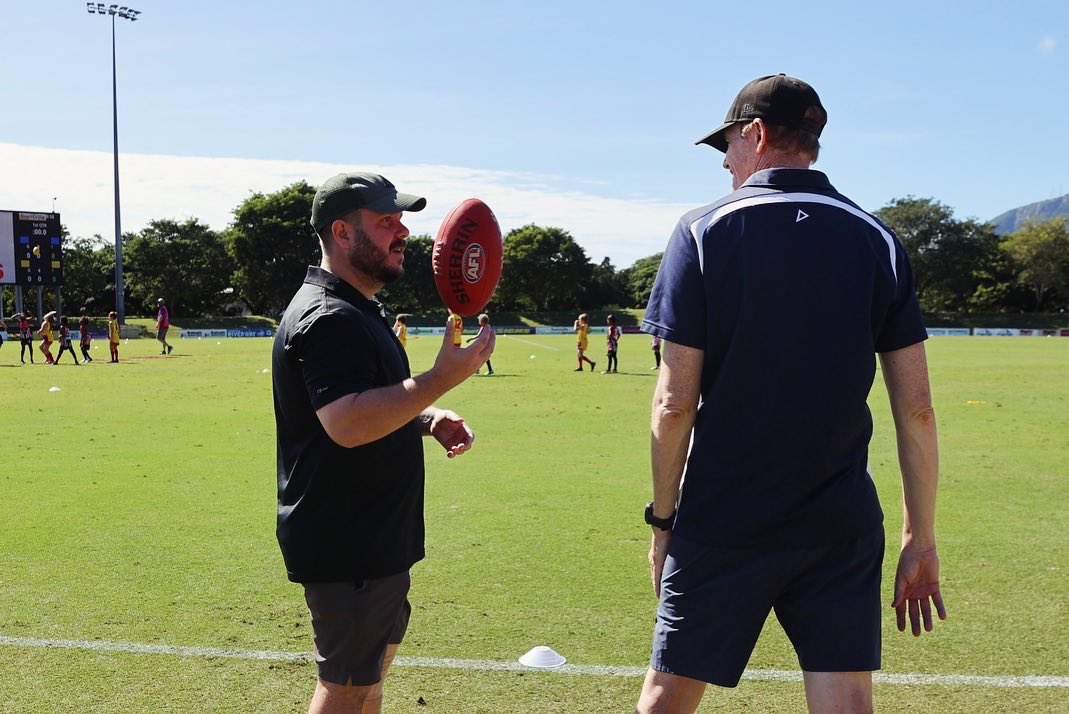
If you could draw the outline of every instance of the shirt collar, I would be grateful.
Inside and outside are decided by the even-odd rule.
[[[769,168],[754,173],[744,182],[743,187],[755,186],[760,187],[817,189],[828,191],[835,191],[824,173],[816,170],[808,169],[782,168]]]
[[[347,282],[338,276],[318,266],[308,266],[304,283],[316,285],[325,289],[359,309],[372,311],[385,318],[385,308],[379,301],[367,298]]]

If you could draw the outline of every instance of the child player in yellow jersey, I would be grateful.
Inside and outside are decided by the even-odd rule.
[[[39,348],[46,358],[46,364],[54,364],[54,359],[49,349],[53,341],[53,312],[45,316],[39,329],[39,333],[42,339]]]
[[[108,363],[118,363],[118,352],[120,337],[120,331],[117,319],[117,314],[114,310],[108,313],[108,339],[111,358]]]
[[[403,314],[398,314],[395,319],[393,330],[398,340],[403,348],[407,349],[407,315]]]
[[[575,371],[583,371],[583,362],[589,363],[591,372],[595,370],[596,363],[585,356],[585,352],[588,347],[588,336],[589,328],[588,315],[582,312],[578,317],[573,326],[577,336],[577,354],[578,366]]]

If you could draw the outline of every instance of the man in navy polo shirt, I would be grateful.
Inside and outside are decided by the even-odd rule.
[[[272,353],[274,404],[277,430],[278,492],[277,535],[290,580],[302,583],[312,620],[318,681],[309,712],[380,712],[383,679],[406,630],[411,609],[407,599],[410,567],[424,557],[424,472],[422,436],[434,436],[451,458],[471,448],[475,436],[457,414],[433,406],[434,401],[475,372],[494,349],[494,333],[485,328],[465,347],[454,346],[451,319],[433,368],[412,378],[406,353],[385,319],[383,306],[373,298],[378,290],[401,276],[408,230],[402,223],[402,212],[423,210],[426,199],[398,192],[392,183],[377,174],[353,173],[334,176],[317,189],[310,222],[321,240],[322,265],[311,268],[280,322]]]
[[[934,527],[937,474],[937,441],[923,342],[926,338],[907,257],[895,234],[835,190],[823,173],[811,170],[827,115],[814,89],[799,80],[782,74],[755,79],[741,90],[722,125],[699,141],[724,151],[734,193],[682,216],[666,249],[644,319],[643,330],[663,339],[663,357],[653,404],[651,457],[655,492],[644,519],[654,528],[649,558],[654,589],[660,599],[650,668],[638,704],[638,712],[693,712],[709,683],[731,687],[737,685],[770,610],[774,610],[798,654],[810,711],[866,712],[872,709],[871,671],[880,668],[880,576],[884,549],[883,516],[866,459],[873,424],[866,402],[880,357],[897,433],[905,518],[892,604],[900,631],[909,619],[914,636],[932,628],[932,605],[944,619]]]

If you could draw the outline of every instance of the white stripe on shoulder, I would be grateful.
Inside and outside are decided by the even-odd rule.
[[[897,281],[896,254],[895,243],[890,233],[869,214],[847,203],[825,195],[813,193],[770,193],[742,199],[723,205],[692,222],[689,228],[697,249],[700,270],[704,273],[703,237],[707,229],[714,223],[736,211],[753,206],[774,203],[815,203],[831,206],[842,210],[864,221],[877,230],[887,245],[891,269]]]

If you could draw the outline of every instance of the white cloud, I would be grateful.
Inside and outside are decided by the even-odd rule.
[[[1040,51],[1048,53],[1052,52],[1056,49],[1057,41],[1053,36],[1045,36],[1038,42],[1038,47]]]
[[[650,199],[626,200],[560,187],[575,182],[563,177],[434,165],[363,165],[359,167],[313,162],[191,157],[121,153],[120,158],[121,217],[123,232],[138,231],[153,219],[168,218],[182,220],[193,217],[219,231],[231,222],[233,209],[253,192],[270,193],[302,179],[315,186],[340,171],[365,170],[387,175],[402,191],[428,196],[428,209],[405,216],[412,234],[434,234],[448,210],[465,198],[478,197],[491,206],[505,232],[530,223],[567,229],[595,263],[608,255],[618,269],[627,267],[637,259],[661,251],[679,215],[695,206]],[[110,242],[114,235],[113,153],[47,148],[0,143],[0,210],[50,211],[55,196],[55,208],[73,236],[88,237],[98,233]]]

